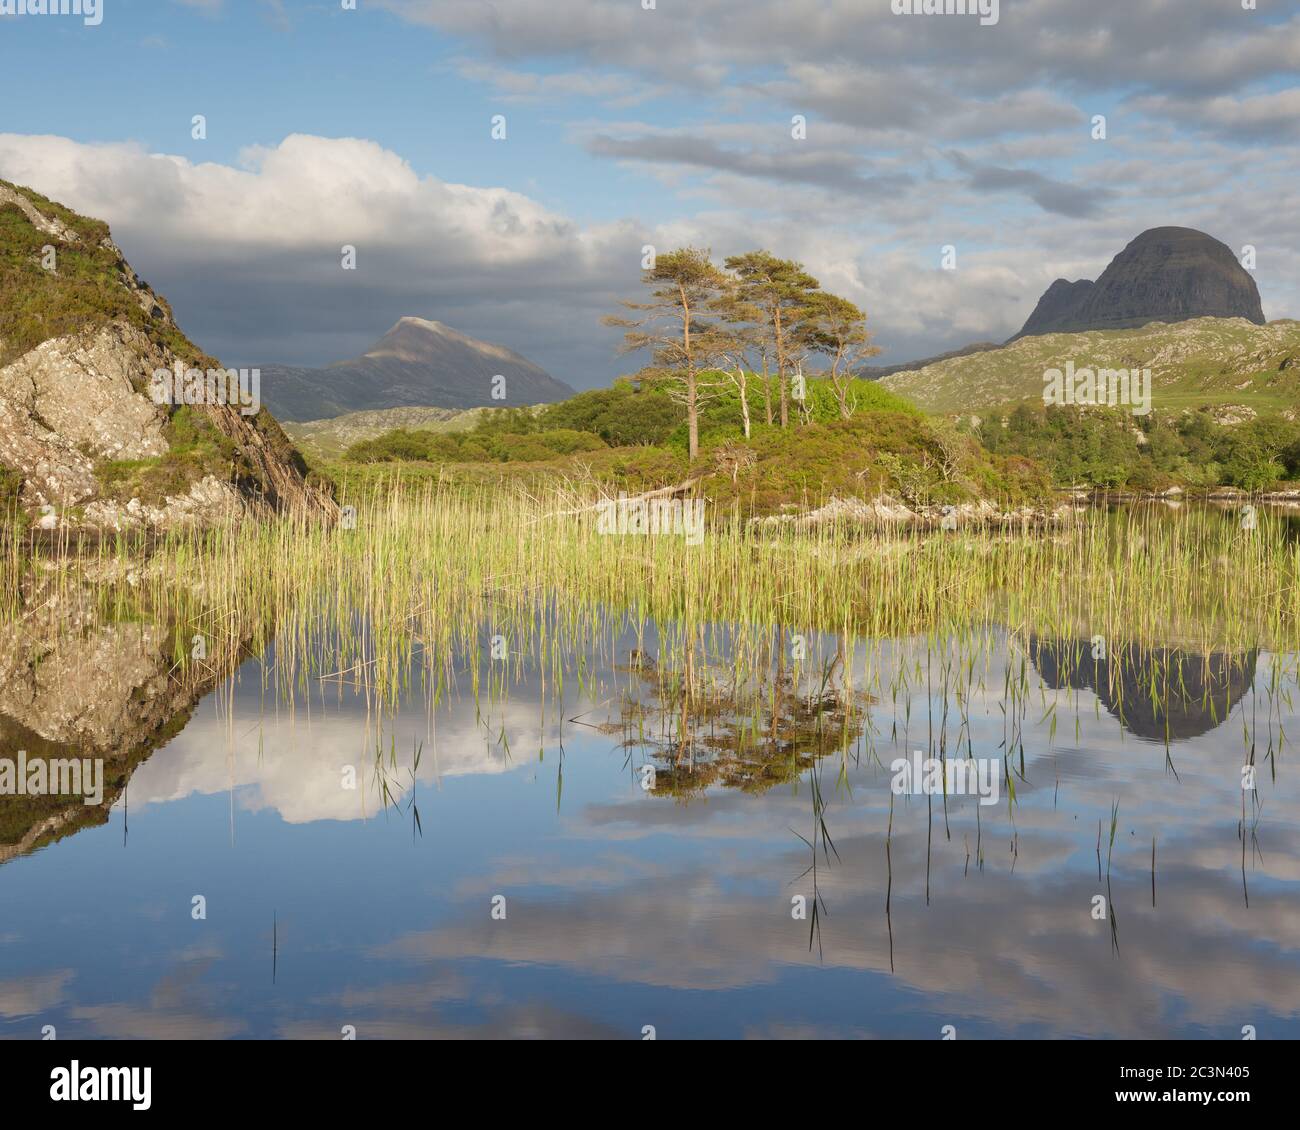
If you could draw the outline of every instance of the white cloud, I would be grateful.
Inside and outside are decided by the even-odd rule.
[[[615,353],[619,337],[598,320],[639,290],[641,246],[707,245],[720,257],[760,246],[802,261],[822,282],[866,307],[886,364],[1015,333],[1053,277],[1093,277],[1142,229],[1170,223],[1198,227],[1236,248],[1248,242],[1260,248],[1259,283],[1269,318],[1297,312],[1300,290],[1287,265],[1300,251],[1300,222],[1286,205],[1295,186],[1293,153],[1188,143],[1164,131],[1124,126],[1078,170],[1042,173],[1006,161],[1005,143],[994,141],[904,162],[885,155],[859,166],[814,147],[802,150],[799,164],[784,167],[753,125],[719,124],[688,136],[634,122],[609,128],[652,141],[626,153],[661,180],[675,182],[680,215],[650,223],[638,217],[585,225],[507,187],[456,184],[418,171],[398,154],[372,141],[294,134],[275,145],[249,148],[235,166],[155,154],[136,143],[86,144],[59,137],[0,134],[0,174],[107,222],[135,268],[174,303],[181,326],[201,345],[230,364],[320,364],[355,356],[405,314],[429,317],[517,350],[577,387],[606,383],[630,364]],[[1019,193],[1044,195],[1085,215],[1067,218],[1026,207]],[[951,242],[960,249],[957,272],[936,271],[938,248]],[[340,270],[342,245],[358,248],[358,271]],[[1089,209],[1091,184],[1108,207]]]

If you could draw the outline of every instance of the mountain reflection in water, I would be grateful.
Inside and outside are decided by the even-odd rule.
[[[334,1037],[348,1023],[364,1038],[594,1035],[635,1039],[651,1023],[659,1036],[840,1035],[936,1037],[946,1023],[971,1036],[1237,1036],[1246,1023],[1268,1036],[1299,1035],[1300,798],[1277,735],[1300,724],[1290,693],[1296,659],[1254,650],[1228,655],[1118,644],[1094,661],[1090,639],[1038,639],[995,630],[976,640],[813,641],[806,663],[792,664],[779,640],[741,675],[722,657],[686,657],[644,629],[572,651],[562,688],[527,664],[499,682],[461,661],[454,686],[433,706],[417,672],[397,708],[385,709],[349,678],[304,681],[289,702],[266,692],[276,646],[250,658],[245,639],[216,644],[200,670],[176,662],[183,629],[105,619],[87,606],[79,634],[34,615],[0,639],[0,755],[103,755],[112,799],[93,811],[63,798],[0,798],[0,1035],[33,1039],[48,1022],[61,1036]],[[969,796],[894,796],[889,763],[912,752],[997,759],[1011,787],[988,809]],[[1259,757],[1258,794],[1241,790],[1240,766]],[[1178,747],[1177,773],[1146,742]],[[816,919],[816,935],[791,909],[800,896]],[[1107,897],[1108,921],[1089,914],[1097,894]],[[206,898],[207,918],[190,916],[194,895]],[[506,899],[506,919],[490,916],[494,897]]]
[[[1093,691],[1107,711],[1130,732],[1148,741],[1177,742],[1204,735],[1223,724],[1234,706],[1249,692],[1254,682],[1257,652],[1193,654],[1174,648],[1149,648],[1127,643],[1111,647],[1088,640],[1045,640],[1032,634],[1027,645],[1035,667],[1047,688]]]

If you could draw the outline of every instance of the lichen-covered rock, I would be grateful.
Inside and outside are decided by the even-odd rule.
[[[0,260],[0,293],[19,296],[0,321],[0,467],[7,484],[18,479],[17,499],[37,528],[152,529],[213,525],[284,512],[329,519],[338,511],[325,489],[308,482],[305,462],[269,414],[244,415],[238,404],[215,402],[176,406],[156,403],[149,390],[157,370],[221,369],[178,332],[168,305],[131,270],[102,224],[79,217],[27,190],[0,182],[1,237],[14,244]],[[41,337],[41,327],[56,325],[66,330]]]
[[[0,461],[19,472],[23,480],[22,499],[27,506],[64,508],[78,505],[95,496],[99,488],[94,472],[95,460],[142,460],[166,455],[169,446],[163,434],[167,413],[137,392],[133,384],[146,360],[147,339],[128,329],[110,325],[84,339],[62,338],[45,342],[0,371]]]

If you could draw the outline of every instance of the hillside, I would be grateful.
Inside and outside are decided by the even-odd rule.
[[[284,423],[284,430],[309,459],[320,463],[340,458],[347,449],[356,443],[377,438],[391,431],[400,429],[442,433],[472,429],[490,408],[458,409],[427,407],[406,407],[354,412],[327,419]]]
[[[265,403],[281,420],[314,421],[360,411],[405,407],[471,408],[476,407],[513,407],[557,401],[573,395],[574,390],[513,350],[474,339],[439,322],[404,316],[361,357],[320,368],[267,365],[261,367]],[[505,377],[501,395],[494,396],[494,377]]]
[[[1293,419],[1300,403],[1300,321],[1280,320],[1260,327],[1244,319],[1201,318],[1175,324],[1152,323],[1138,329],[1058,333],[1020,338],[1001,348],[950,359],[884,378],[880,384],[932,412],[981,414],[995,407],[1021,401],[1042,402],[1045,370],[1063,367],[1067,361],[1096,368],[1150,368],[1154,406],[1164,411],[1215,405],[1245,417],[1274,410]]]
[[[251,402],[240,405],[207,396],[200,378],[193,403],[164,403],[155,399],[151,376],[161,370],[225,375],[220,363],[201,352],[177,327],[169,304],[133,272],[102,222],[83,217],[29,189],[0,181],[0,514],[16,505],[25,517],[48,529],[77,527],[114,530],[214,524],[281,511],[330,515],[334,502],[307,480],[305,463],[273,418]]]

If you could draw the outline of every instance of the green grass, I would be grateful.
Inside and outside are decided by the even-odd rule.
[[[1208,406],[1246,405],[1260,412],[1283,412],[1300,406],[1300,321],[1281,320],[1259,327],[1239,319],[1202,318],[1175,324],[1154,323],[1138,329],[1029,336],[1001,348],[939,362],[924,369],[898,373],[879,382],[931,412],[987,415],[1021,402],[1042,403],[1043,373],[1073,360],[1079,368],[1151,368],[1153,407],[1171,412]]]
[[[38,230],[15,204],[0,205],[0,364],[5,364],[49,339],[73,334],[114,321],[123,321],[143,331],[158,344],[172,349],[188,363],[206,367],[209,360],[170,323],[171,311],[165,300],[154,295],[154,302],[165,316],[157,318],[143,308],[126,281],[127,268],[114,250],[104,245],[109,238],[108,225],[80,216],[30,190],[0,182],[23,195],[44,215],[56,218],[79,236],[79,242],[62,242]],[[43,265],[44,247],[54,247],[56,270],[47,270]]]
[[[23,482],[21,474],[16,470],[0,463],[0,515],[10,511],[17,503]]]

